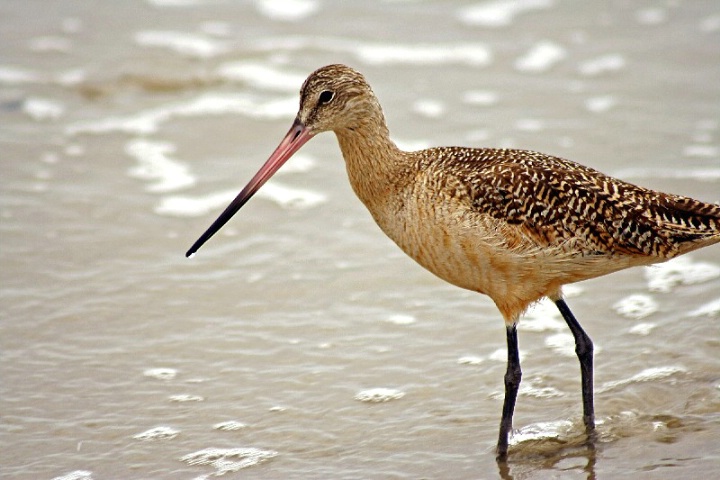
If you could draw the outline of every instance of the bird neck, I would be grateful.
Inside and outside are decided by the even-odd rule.
[[[339,129],[335,131],[345,161],[349,179],[353,189],[362,202],[373,211],[372,207],[387,198],[393,191],[397,192],[399,186],[408,171],[407,154],[399,149],[390,138],[388,129],[380,112],[378,117],[377,112],[371,121],[366,121],[349,128]]]

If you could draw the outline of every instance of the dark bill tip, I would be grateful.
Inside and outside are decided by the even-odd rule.
[[[199,248],[224,226],[230,219],[291,156],[305,143],[312,138],[312,134],[297,118],[279,145],[261,168],[236,197],[211,225],[198,239],[185,254],[188,259],[197,252]]]

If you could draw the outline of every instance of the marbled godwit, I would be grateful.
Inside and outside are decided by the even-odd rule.
[[[488,295],[496,304],[505,321],[508,351],[504,401],[497,447],[498,459],[506,458],[514,408],[521,377],[516,326],[520,316],[533,303],[546,296],[555,302],[574,336],[581,372],[584,423],[589,434],[594,428],[593,383],[593,344],[563,300],[562,286],[634,266],[653,264],[720,241],[720,206],[685,197],[657,192],[617,180],[577,163],[531,151],[506,149],[443,147],[411,152],[402,151],[391,141],[380,104],[362,74],[344,65],[330,65],[313,72],[301,87],[299,112],[292,126],[273,154],[221,215],[186,253],[189,257],[217,232],[302,145],[319,132],[333,131],[337,136],[353,189],[383,231],[410,257],[439,277],[455,285]]]

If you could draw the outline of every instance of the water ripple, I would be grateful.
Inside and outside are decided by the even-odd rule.
[[[171,427],[165,426],[158,426],[140,433],[133,436],[134,439],[141,440],[173,439],[179,435],[180,431]]]
[[[362,402],[377,403],[381,403],[402,398],[406,393],[396,389],[386,388],[373,388],[371,389],[363,390],[355,395],[355,399]]]
[[[262,450],[257,448],[249,447],[244,448],[209,448],[185,455],[180,459],[190,465],[209,465],[216,469],[215,475],[219,476],[263,463],[277,456],[278,452],[270,450]]]
[[[469,6],[461,9],[458,15],[459,19],[464,23],[471,25],[486,27],[503,27],[512,24],[516,16],[520,14],[535,10],[548,9],[554,6],[555,0],[526,0],[522,2],[510,0],[498,0],[496,1],[484,2]]]

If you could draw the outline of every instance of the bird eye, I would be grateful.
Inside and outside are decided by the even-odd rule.
[[[326,91],[322,91],[320,95],[318,100],[318,104],[326,104],[330,102],[334,97],[334,93],[333,91],[325,90]]]

